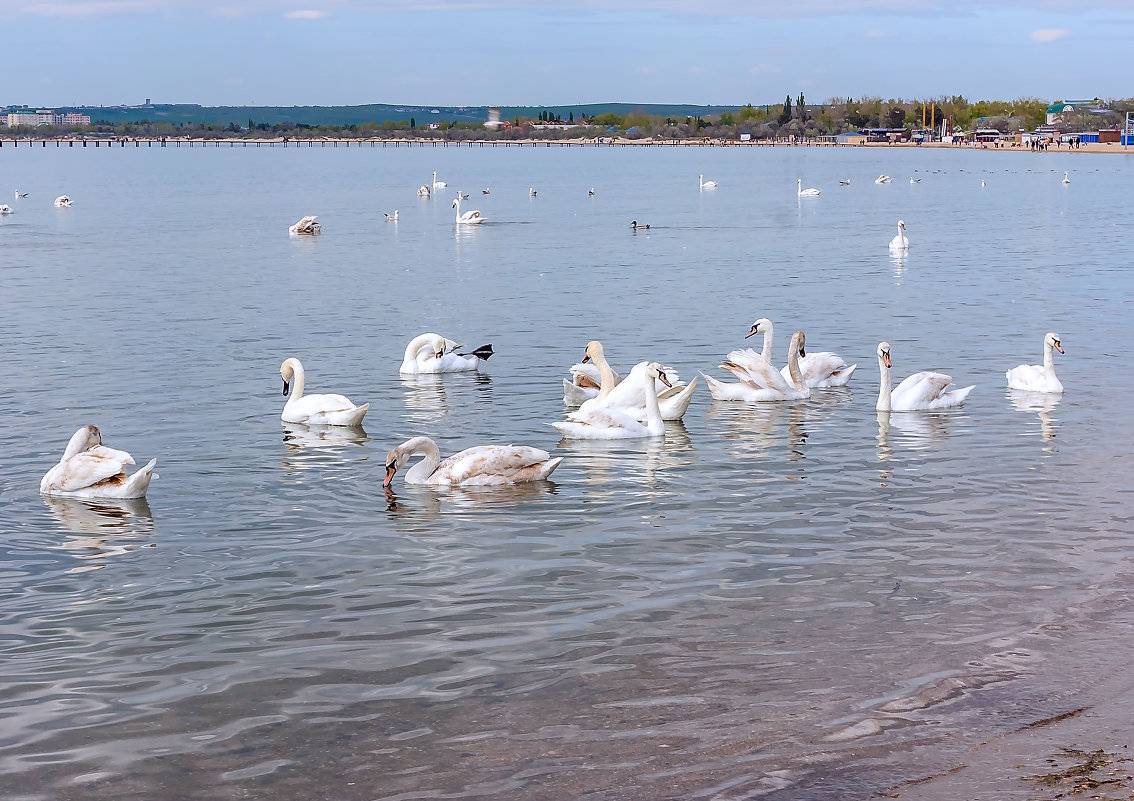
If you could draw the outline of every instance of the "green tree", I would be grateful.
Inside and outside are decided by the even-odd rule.
[[[415,130],[416,128],[416,122],[414,117],[411,117],[409,121],[409,126],[411,130]]]
[[[792,118],[792,101],[790,95],[787,95],[781,113],[777,119],[777,123],[782,126],[789,122]]]

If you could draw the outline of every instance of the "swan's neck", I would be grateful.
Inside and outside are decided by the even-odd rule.
[[[802,393],[806,390],[806,385],[798,364],[799,352],[799,338],[797,334],[792,337],[787,364],[789,373],[794,388],[797,392]]]
[[[1044,373],[1049,378],[1055,378],[1053,345],[1045,341],[1044,365]]]
[[[62,462],[80,453],[84,452],[93,446],[99,444],[97,439],[93,434],[89,426],[85,426],[77,431],[70,439],[61,458]]]
[[[405,349],[404,360],[410,362],[416,361],[419,351],[428,345],[432,344],[435,335],[427,333],[418,336],[411,340]],[[302,387],[302,377],[299,377],[299,386]]]
[[[289,406],[298,401],[303,395],[305,387],[305,376],[304,371],[301,365],[293,363],[292,367],[293,371],[293,375],[289,385],[288,399],[285,406]]]
[[[458,197],[455,203],[456,212],[455,216],[456,220],[460,221],[461,213],[460,202],[460,198]]]
[[[406,482],[411,483],[426,483],[427,479],[436,471],[440,463],[440,453],[436,443],[426,437],[417,437],[412,439],[404,446],[410,454],[421,453],[425,457],[406,471]]]
[[[891,384],[890,369],[885,364],[881,356],[879,356],[878,361],[880,373],[880,387],[878,399],[876,406],[876,411],[889,412],[891,409]]]
[[[645,386],[646,428],[652,433],[660,433],[664,432],[665,425],[661,415],[655,380],[647,369],[644,373]]]
[[[600,389],[598,397],[599,400],[604,399],[613,391],[618,382],[614,372],[607,362],[603,353],[600,352],[591,358],[598,369],[600,377]]]
[[[761,355],[767,362],[771,363],[773,356],[772,350],[773,346],[773,328],[770,324],[763,335],[763,345]]]

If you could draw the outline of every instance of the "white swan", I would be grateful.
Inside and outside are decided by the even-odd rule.
[[[455,220],[457,224],[481,224],[485,219],[481,214],[479,210],[472,210],[461,213],[461,197],[459,192],[453,202],[452,207],[456,209],[456,215]]]
[[[443,181],[439,181],[437,178],[437,172],[434,170],[433,175],[432,189],[438,189],[447,187],[447,183]]]
[[[1044,362],[1042,366],[1036,365],[1020,365],[1005,372],[1008,388],[1046,393],[1062,393],[1064,389],[1062,384],[1056,376],[1054,368],[1053,348],[1064,354],[1059,334],[1052,332],[1047,332],[1044,338]]]
[[[483,195],[487,195],[491,194],[491,190],[489,187],[485,187],[485,188],[481,190],[482,194]]]
[[[842,358],[833,352],[801,353],[797,364],[805,384],[810,388],[829,388],[847,385],[858,364],[848,366]],[[774,332],[773,322],[766,318],[760,318],[753,323],[745,338],[758,334],[763,334],[763,345],[760,357],[771,363]],[[786,365],[779,371],[786,381],[791,381],[790,368]],[[804,347],[805,337],[801,337],[800,346]]]
[[[567,415],[567,420],[552,422],[553,426],[565,437],[575,439],[630,439],[665,436],[665,424],[661,416],[655,384],[656,379],[669,387],[669,382],[661,365],[656,363],[649,363],[641,373],[642,390],[645,396],[646,424],[639,422],[633,415],[621,410],[587,405]]]
[[[634,367],[626,378],[621,380],[607,362],[602,344],[596,340],[587,344],[582,364],[578,367],[588,368],[593,363],[596,369],[599,389],[593,398],[585,399],[581,405],[581,410],[592,408],[616,409],[629,414],[642,423],[647,419],[646,399],[640,375],[648,369],[649,363],[641,362]],[[663,421],[680,420],[689,407],[696,384],[695,379],[688,384],[678,378],[675,371],[664,365],[660,367],[666,376],[666,382],[656,381],[654,389],[658,397],[660,413]]]
[[[17,188],[15,191],[15,198],[17,199],[29,197],[27,192],[20,192]]]
[[[911,177],[910,180],[910,185],[920,183],[922,179],[920,178]]]
[[[588,192],[589,197],[590,196],[594,196],[595,194],[595,188],[591,187]]]
[[[289,234],[294,235],[318,235],[321,231],[321,223],[317,222],[317,216],[305,216],[300,220],[289,227]]]
[[[1069,184],[1070,182],[1068,175],[1068,171],[1065,171],[1064,176],[1061,182],[1063,184]]]
[[[808,188],[806,189],[802,188],[802,180],[797,178],[797,195],[803,197],[814,197],[820,195],[820,190],[813,188]]]
[[[882,174],[876,178],[875,181],[876,184],[887,184],[891,182],[891,178],[884,174]]]
[[[894,250],[905,250],[909,248],[909,241],[904,232],[906,227],[903,220],[897,221],[897,234],[889,243],[889,249]]]
[[[707,188],[709,189],[716,188],[718,184],[715,180],[705,181],[702,173],[699,177],[699,188],[703,190]],[[593,188],[590,193],[593,194]]]
[[[428,185],[422,184],[417,191],[417,195],[420,197],[430,197],[431,193],[430,187]]]
[[[398,372],[404,374],[427,374],[472,371],[478,369],[480,361],[485,361],[493,354],[492,345],[484,345],[468,354],[458,354],[453,352],[461,346],[435,333],[424,333],[412,339],[405,349],[404,358]]]
[[[13,213],[11,207],[6,204],[0,204],[0,215],[5,215]]]
[[[793,334],[789,350],[787,366],[790,382],[761,354],[750,348],[730,352],[719,367],[735,374],[740,381],[728,384],[704,375],[712,397],[717,400],[763,401],[783,401],[805,399],[811,395],[799,368],[799,356],[804,354],[803,332],[797,331]]]
[[[399,212],[400,211],[396,210],[392,215],[388,213],[384,213],[385,218],[387,222],[397,222],[399,217]]]
[[[369,407],[369,403],[357,406],[344,396],[336,394],[318,394],[304,396],[305,380],[304,368],[297,358],[288,358],[281,364],[280,371],[283,382],[283,395],[289,397],[280,416],[283,422],[318,425],[357,426],[361,423]]]
[[[382,487],[389,487],[396,473],[414,454],[423,453],[424,458],[404,473],[406,484],[454,485],[502,485],[546,479],[562,461],[562,457],[551,458],[548,452],[528,446],[511,446],[485,445],[468,448],[442,461],[436,443],[428,437],[417,436],[390,450],[386,459],[386,472]]]
[[[41,479],[40,492],[47,495],[67,497],[129,499],[144,497],[152,478],[156,478],[154,471],[156,459],[151,460],[133,475],[127,476],[124,466],[136,464],[131,454],[103,446],[99,429],[91,424],[81,427],[71,438],[61,458]]]
[[[69,207],[73,201],[69,197],[65,195],[61,195],[54,200],[54,206],[59,207]]]
[[[592,361],[572,365],[570,369],[571,379],[563,379],[564,394],[563,399],[565,406],[577,406],[598,395],[601,387],[601,377],[598,366]],[[616,384],[621,381],[621,377],[612,370]]]
[[[537,196],[537,192],[538,191],[533,188],[529,187],[529,196],[531,197],[535,197]]]
[[[952,383],[952,378],[945,374],[928,371],[917,372],[907,377],[896,387],[891,390],[890,368],[892,363],[890,357],[890,347],[888,343],[883,342],[878,345],[877,353],[880,372],[880,388],[876,409],[880,411],[906,411],[949,408],[960,406],[975,385],[963,388],[946,391]]]

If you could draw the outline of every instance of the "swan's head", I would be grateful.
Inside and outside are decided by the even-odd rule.
[[[791,344],[791,348],[797,348],[797,350],[799,357],[806,357],[805,346],[805,334],[801,329],[793,333]]]
[[[660,380],[666,387],[672,387],[672,385],[665,374],[663,366],[659,363],[654,362],[647,365],[646,375],[652,380]]]
[[[585,353],[582,362],[586,363],[590,361],[596,361],[604,360],[604,352],[602,344],[597,341],[591,341],[586,344]]]
[[[386,488],[390,486],[397,471],[416,453],[425,447],[427,442],[432,442],[425,437],[415,437],[388,451],[385,464],[386,470],[382,486]]]
[[[76,431],[70,439],[65,449],[63,456],[64,459],[87,451],[92,448],[101,444],[101,435],[99,429],[93,425],[85,425]]]
[[[296,372],[302,372],[302,366],[298,359],[292,358],[288,358],[281,364],[280,371],[283,382],[283,388],[282,395],[287,396],[290,390],[290,384],[293,379]]]
[[[749,332],[744,336],[747,338],[757,334],[764,334],[772,330],[772,322],[766,318],[758,318],[752,325]]]
[[[877,349],[877,354],[881,362],[889,369],[892,365],[890,355],[890,345],[886,342],[880,342]]]
[[[903,220],[899,220],[897,224],[900,231],[901,230],[905,230],[906,226]]]
[[[1059,334],[1054,332],[1048,332],[1045,336],[1045,346],[1054,348],[1064,355],[1065,352],[1061,345],[1061,342]]]
[[[455,208],[459,206],[460,198],[458,197],[453,200],[451,207]]]

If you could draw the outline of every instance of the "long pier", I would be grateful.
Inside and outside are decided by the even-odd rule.
[[[746,142],[731,141],[665,140],[636,141],[632,140],[548,141],[500,141],[372,140],[326,139],[278,140],[198,139],[109,137],[102,139],[72,138],[33,139],[0,139],[0,147],[92,147],[123,148],[130,147],[245,147],[341,147],[409,147],[446,147],[699,147],[736,147],[815,146],[819,147],[842,146],[841,143],[827,141],[787,142],[773,142],[765,140]]]

